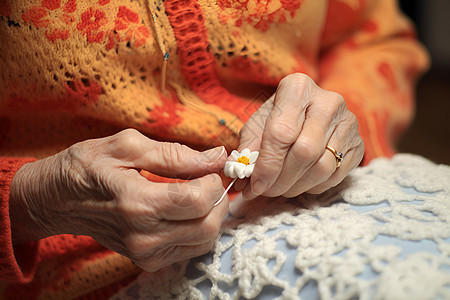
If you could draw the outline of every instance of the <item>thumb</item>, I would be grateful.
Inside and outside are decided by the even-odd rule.
[[[148,162],[148,171],[161,176],[170,177],[174,177],[184,179],[190,179],[200,177],[212,173],[217,172],[223,168],[227,157],[225,147],[221,146],[201,152],[192,149],[184,145],[176,143],[163,143],[157,142],[157,147],[154,148]]]

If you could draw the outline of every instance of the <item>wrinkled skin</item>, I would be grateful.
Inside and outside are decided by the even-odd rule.
[[[156,142],[145,137],[135,130],[129,129],[109,137],[81,142],[51,157],[23,165],[16,174],[11,185],[10,206],[13,240],[15,244],[63,233],[88,235],[104,246],[130,258],[135,264],[148,271],[155,271],[164,266],[208,252],[212,247],[228,208],[228,196],[218,207],[212,207],[224,191],[220,177],[214,173],[223,168],[227,155],[223,147],[212,149],[208,152],[198,152],[180,144]],[[138,173],[141,168],[161,176],[193,179],[179,183],[161,183],[149,181]]]
[[[259,110],[250,118],[241,131],[241,139],[239,149],[248,148],[253,151],[260,151],[251,179],[236,181],[235,190],[242,190],[243,197],[248,200],[256,199],[259,195],[269,197],[283,196],[288,198],[297,196],[303,193],[321,193],[338,184],[347,176],[350,171],[361,163],[364,152],[364,143],[358,132],[358,123],[354,114],[347,109],[344,99],[339,94],[321,89],[311,78],[303,74],[292,74],[281,80],[275,94],[261,106]],[[336,169],[336,157],[326,149],[327,144],[344,154],[344,159],[340,167]]]

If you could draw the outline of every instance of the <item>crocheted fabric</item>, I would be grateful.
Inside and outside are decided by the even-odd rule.
[[[402,154],[395,156],[392,160],[376,159],[368,166],[356,169],[341,185],[319,196],[306,195],[294,200],[284,199],[253,202],[243,206],[236,212],[240,217],[230,217],[225,224],[212,252],[202,257],[152,273],[145,273],[111,299],[243,299],[357,299],[450,299],[450,167],[433,163],[421,157]]]

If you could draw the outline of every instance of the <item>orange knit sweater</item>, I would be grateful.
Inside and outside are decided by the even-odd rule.
[[[133,278],[140,271],[129,260],[102,247],[88,237],[61,235],[24,245],[12,246],[8,204],[10,183],[17,169],[26,162],[53,154],[78,141],[111,134],[128,127],[133,127],[154,139],[180,142],[199,149],[223,144],[230,150],[237,147],[239,130],[250,116],[275,90],[280,78],[295,72],[307,73],[323,88],[342,94],[350,110],[356,114],[366,146],[365,163],[376,156],[390,156],[395,152],[394,141],[412,119],[414,110],[413,100],[414,82],[428,64],[428,55],[417,42],[410,22],[401,15],[394,0],[160,0],[153,1],[101,0],[1,0],[0,5],[0,263],[0,298],[47,298],[106,297]]]

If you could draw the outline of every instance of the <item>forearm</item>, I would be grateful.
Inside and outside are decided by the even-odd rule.
[[[32,182],[37,180],[35,176],[38,176],[40,170],[45,170],[45,163],[42,161],[36,161],[34,162],[23,165],[16,173],[12,181],[10,189],[9,208],[13,244],[19,244],[40,239],[49,236],[44,226],[34,218],[33,214],[30,210],[29,203],[33,203],[36,193],[34,193],[29,190],[29,186],[34,184]],[[39,183],[35,186],[42,188]]]

